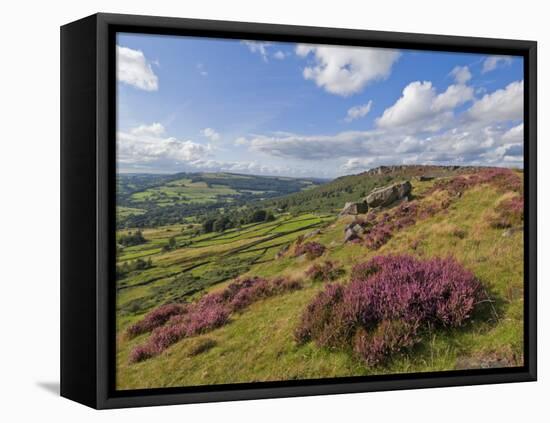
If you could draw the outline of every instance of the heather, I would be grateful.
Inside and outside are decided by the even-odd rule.
[[[486,168],[472,174],[456,176],[451,178],[440,180],[435,182],[432,192],[439,189],[445,190],[454,195],[460,195],[469,188],[484,184],[489,184],[494,187],[500,192],[513,191],[523,195],[523,180],[517,173],[510,169],[502,168]]]
[[[389,240],[394,232],[415,224],[417,216],[419,212],[419,205],[415,202],[405,202],[396,207],[392,211],[381,213],[374,218],[374,223],[367,227],[366,234],[364,241],[365,245],[370,249],[374,250],[378,249]]]
[[[514,196],[514,197],[506,199],[500,202],[497,207],[495,216],[491,220],[491,226],[498,228],[509,228],[523,225],[524,215],[524,201],[523,196]]]
[[[305,243],[301,243],[296,246],[294,255],[297,257],[300,256],[305,255],[307,259],[311,260],[320,257],[326,250],[325,246],[317,242],[307,242]]]
[[[306,276],[310,278],[315,281],[322,281],[324,282],[329,281],[333,281],[337,279],[343,275],[344,271],[340,265],[332,261],[328,260],[321,263],[316,263],[309,267],[306,271]]]
[[[138,322],[128,327],[126,333],[129,338],[132,338],[141,334],[152,331],[154,329],[165,324],[171,317],[185,313],[187,309],[186,305],[180,304],[168,304],[161,306],[146,314],[144,318]]]
[[[479,283],[472,273],[464,268],[452,258],[438,258],[422,260],[407,255],[377,256],[362,264],[355,266],[352,271],[350,283],[346,285],[328,285],[306,308],[294,336],[300,344],[312,340],[322,347],[351,349],[368,365],[379,364],[395,353],[405,350],[421,341],[426,327],[443,329],[462,326],[471,315],[481,296]]]
[[[140,334],[152,330],[150,337],[146,342],[135,347],[130,354],[130,362],[139,362],[160,354],[169,347],[182,339],[207,332],[224,325],[228,322],[231,314],[243,310],[254,302],[273,296],[296,290],[301,288],[301,283],[296,280],[280,277],[271,280],[258,277],[250,277],[237,280],[227,286],[224,290],[204,295],[200,300],[184,305],[177,305],[163,306],[149,313],[140,321],[131,327],[140,327]],[[158,318],[154,319],[150,316],[162,316],[162,319]],[[152,321],[156,322],[153,326],[148,323]]]
[[[468,175],[461,175],[436,181],[433,187],[427,191],[426,195],[441,191],[445,192],[450,196],[430,202],[405,202],[387,211],[374,211],[369,213],[365,219],[356,222],[365,229],[364,245],[372,250],[377,250],[389,241],[396,232],[413,225],[420,219],[425,219],[445,210],[468,189],[484,184],[488,184],[496,188],[500,192],[512,191],[519,193],[523,193],[523,182],[520,176],[512,170],[499,168],[487,168]],[[493,224],[494,227],[509,227],[523,220],[523,194],[520,199],[515,198],[503,203],[499,212],[499,216]]]

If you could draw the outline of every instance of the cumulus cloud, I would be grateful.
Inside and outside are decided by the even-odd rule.
[[[273,157],[309,161],[326,161],[343,160],[340,173],[348,173],[384,164],[465,164],[500,165],[506,161],[505,156],[513,155],[508,151],[510,146],[523,145],[504,136],[508,131],[499,127],[453,127],[431,135],[415,135],[403,136],[401,132],[372,130],[368,131],[343,132],[330,136],[326,135],[308,136],[297,134],[280,137],[259,136],[250,140],[251,149]],[[517,149],[512,149],[511,152],[517,152]]]
[[[138,164],[149,164],[157,162],[175,164],[183,164],[205,158],[209,153],[209,147],[187,140],[180,140],[174,137],[166,136],[164,127],[159,123],[154,123],[150,125],[143,125],[133,128],[129,132],[121,131],[117,132],[117,159],[119,163],[127,165]]]
[[[466,84],[472,77],[471,73],[469,70],[468,66],[456,66],[451,72],[450,74],[454,77],[456,82],[459,84]]]
[[[375,48],[355,47],[323,46],[299,44],[295,50],[296,54],[302,58],[313,54],[314,64],[303,69],[303,77],[307,80],[311,80],[330,93],[342,96],[349,96],[363,90],[365,86],[374,81],[384,79],[390,75],[393,64],[398,60],[400,54],[397,50]]]
[[[221,137],[219,133],[213,129],[211,128],[205,128],[200,131],[201,135],[205,137],[210,139],[212,141],[216,141],[220,140]]]
[[[147,171],[180,172],[220,171],[227,172],[266,175],[294,175],[298,176],[309,175],[306,169],[283,165],[268,164],[257,160],[242,161],[220,160],[214,157],[214,150],[208,145],[204,145],[188,140],[182,140],[167,135],[164,126],[158,122],[148,125],[141,125],[126,131],[118,131],[117,136],[117,162],[122,171]]]
[[[364,157],[360,158],[352,158],[347,160],[342,166],[342,168],[344,171],[352,173],[362,171],[368,169],[373,166],[376,162],[376,157]]]
[[[405,87],[400,98],[390,107],[383,112],[382,116],[377,119],[377,125],[382,128],[395,128],[410,125],[422,126],[426,131],[436,131],[441,129],[453,116],[452,110],[458,106],[474,98],[473,88],[462,84],[450,85],[445,92],[438,94],[430,81],[414,81]]]
[[[512,58],[508,56],[500,56],[494,55],[496,56],[490,56],[483,62],[482,71],[483,74],[494,70],[500,66],[510,65],[512,62]]]
[[[503,138],[506,142],[513,143],[523,143],[524,141],[524,124],[522,123],[510,129],[505,133],[504,132]]]
[[[350,122],[356,119],[364,117],[369,113],[372,107],[372,100],[366,104],[355,106],[348,109],[346,118],[345,119],[346,122]]]
[[[284,52],[280,50],[277,50],[273,55],[274,58],[280,60],[286,59],[285,58],[286,56]]]
[[[511,120],[519,120],[523,118],[524,84],[523,80],[511,83],[503,89],[499,89],[491,93],[485,95],[480,99],[475,102],[467,112],[468,117],[475,121],[494,122],[501,122]]]
[[[435,89],[430,81],[415,81],[406,86],[403,91],[401,96],[394,105],[385,110],[382,115],[377,121],[378,127],[393,127],[405,125],[431,115],[431,106],[435,96]]]
[[[446,91],[440,94],[434,99],[432,107],[433,111],[449,110],[454,108],[471,100],[474,98],[474,92],[472,87],[460,84],[455,85],[450,85]]]
[[[116,49],[117,57],[117,79],[122,82],[142,90],[149,91],[158,91],[158,78],[153,71],[151,65],[144,56],[143,52],[139,50],[135,50],[117,45]]]
[[[339,174],[345,174],[363,170],[383,164],[460,164],[506,166],[522,166],[523,154],[523,123],[510,126],[520,114],[516,109],[514,98],[521,93],[522,83],[514,83],[503,89],[495,91],[474,102],[470,109],[455,116],[454,107],[474,99],[471,88],[463,84],[453,84],[439,95],[429,81],[416,81],[407,86],[399,100],[382,114],[375,129],[363,131],[347,131],[329,135],[308,135],[285,133],[270,135],[257,135],[246,140],[249,150],[276,158],[309,161],[326,161],[325,168],[339,162]],[[478,111],[479,120],[471,118],[472,110]]]

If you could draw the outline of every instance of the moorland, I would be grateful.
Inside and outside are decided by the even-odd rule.
[[[117,175],[117,261],[116,265],[117,389],[127,389],[202,385],[516,366],[523,364],[523,172],[515,169],[449,166],[386,166],[332,180],[259,176],[226,173],[124,174]]]

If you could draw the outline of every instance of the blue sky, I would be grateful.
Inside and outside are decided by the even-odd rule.
[[[519,57],[308,45],[133,34],[119,34],[117,41],[117,136],[118,166],[119,172],[150,172],[159,173],[212,171],[291,176],[333,177],[360,172],[382,164],[467,164],[523,167],[523,62]]]

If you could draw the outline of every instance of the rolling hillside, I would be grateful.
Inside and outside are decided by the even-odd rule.
[[[123,389],[198,385],[448,370],[468,368],[518,366],[523,362],[523,178],[522,172],[499,169],[445,167],[393,167],[342,178],[309,190],[259,202],[278,211],[274,221],[248,224],[221,232],[197,234],[197,223],[182,223],[142,229],[143,242],[120,248],[117,261],[120,271],[117,287],[117,388]],[[369,363],[359,355],[353,345],[316,338],[311,331],[304,340],[298,335],[320,294],[354,285],[358,267],[376,257],[393,258],[431,264],[448,259],[478,285],[472,311],[458,324],[427,325],[414,332],[414,342],[392,344],[392,349],[384,351],[383,360]],[[357,201],[377,187],[401,180],[411,180],[412,195],[409,201],[373,210],[358,216],[338,216],[345,201]],[[344,242],[344,235],[349,227],[356,227],[359,235],[349,242]],[[162,348],[151,349],[151,341],[163,335]],[[230,294],[233,299],[229,307],[224,301]],[[126,229],[117,235],[125,237]]]
[[[119,228],[155,226],[181,222],[183,219],[207,212],[214,212],[228,206],[237,207],[251,202],[282,196],[312,188],[327,181],[308,178],[303,179],[246,175],[227,173],[179,173],[172,175],[137,174],[119,174],[117,178],[117,222]]]

